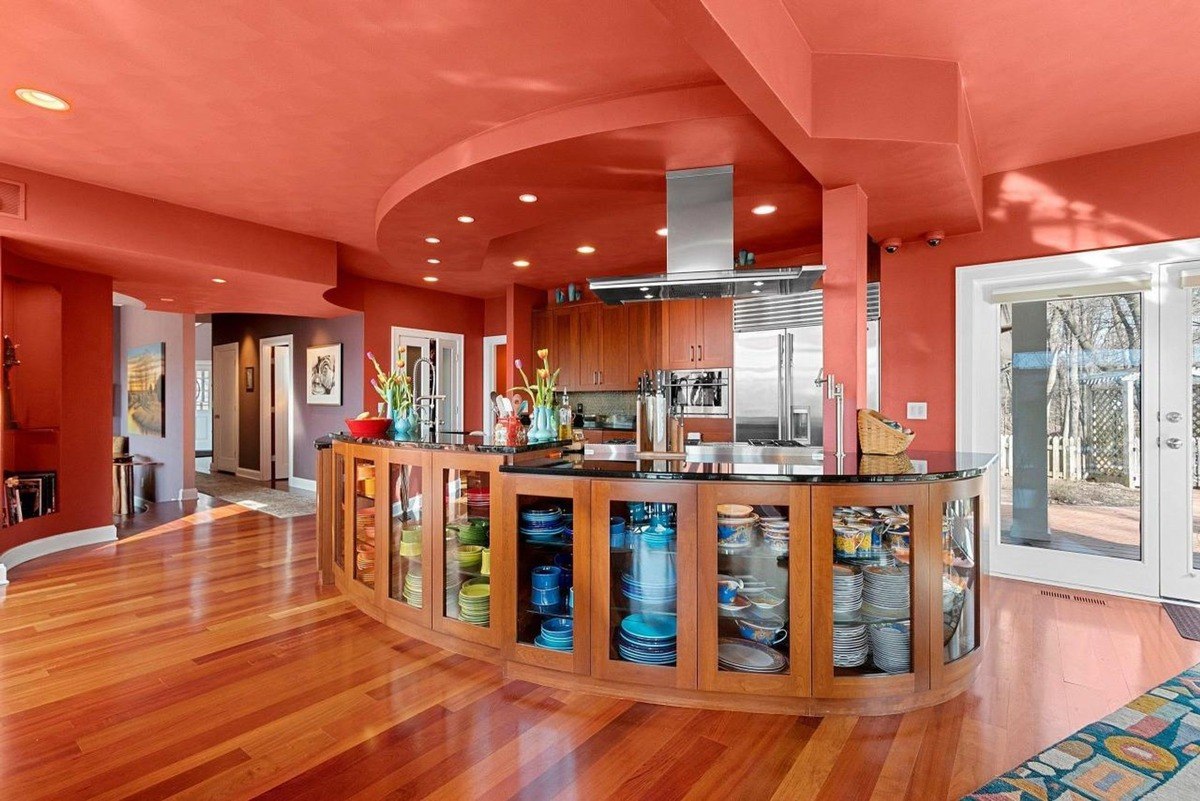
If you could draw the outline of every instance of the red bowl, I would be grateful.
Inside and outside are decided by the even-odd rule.
[[[352,436],[360,438],[380,438],[384,436],[391,422],[388,418],[373,417],[360,419],[346,419],[346,423]]]

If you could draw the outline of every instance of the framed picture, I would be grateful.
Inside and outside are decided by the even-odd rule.
[[[127,353],[127,420],[129,434],[165,438],[164,417],[165,395],[165,342],[129,349]]]
[[[308,405],[322,405],[341,406],[343,402],[343,384],[342,343],[309,347],[306,352],[306,362],[308,379],[306,397]]]
[[[255,369],[252,365],[244,368],[245,388],[247,393],[251,393],[255,391]]]

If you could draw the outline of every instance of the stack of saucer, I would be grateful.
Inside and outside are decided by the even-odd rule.
[[[873,663],[879,668],[889,673],[908,673],[911,669],[911,624],[906,621],[870,627],[869,637]]]
[[[466,490],[465,495],[467,500],[468,514],[472,517],[488,517],[490,508],[490,487],[473,487]]]
[[[403,600],[412,606],[420,608],[422,605],[422,577],[418,562],[414,564],[415,569],[410,570],[405,577],[404,581],[402,594]]]
[[[833,620],[852,620],[858,617],[862,606],[863,596],[863,575],[861,569],[853,565],[834,564],[832,568]]]
[[[894,566],[870,566],[863,568],[864,581],[863,592],[863,612],[873,617],[888,620],[896,620],[909,617],[911,600],[910,585],[910,570],[908,565],[896,565]]]
[[[849,625],[845,626],[833,626],[833,662],[836,667],[856,667],[864,664],[868,654],[868,642],[867,627],[863,625]]]
[[[461,586],[458,597],[460,616],[462,621],[485,627],[489,625],[490,617],[490,584],[487,577],[470,579]]]

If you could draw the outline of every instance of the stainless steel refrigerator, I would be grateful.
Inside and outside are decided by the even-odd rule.
[[[820,446],[824,444],[823,420],[824,386],[817,383],[823,374],[823,318],[821,294],[820,290],[788,296],[735,301],[735,339],[733,383],[734,440],[739,441],[790,441],[800,445]],[[867,339],[868,401],[872,408],[879,408],[879,288],[877,282],[868,285],[868,322]]]

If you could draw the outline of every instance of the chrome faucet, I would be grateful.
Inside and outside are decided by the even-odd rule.
[[[423,362],[428,368],[433,388],[433,394],[414,395],[413,402],[414,409],[424,433],[435,434],[436,422],[435,418],[437,401],[445,399],[445,395],[439,393],[438,376],[434,363],[427,357],[422,357],[413,363],[412,372],[414,388],[417,384],[419,368]]]

